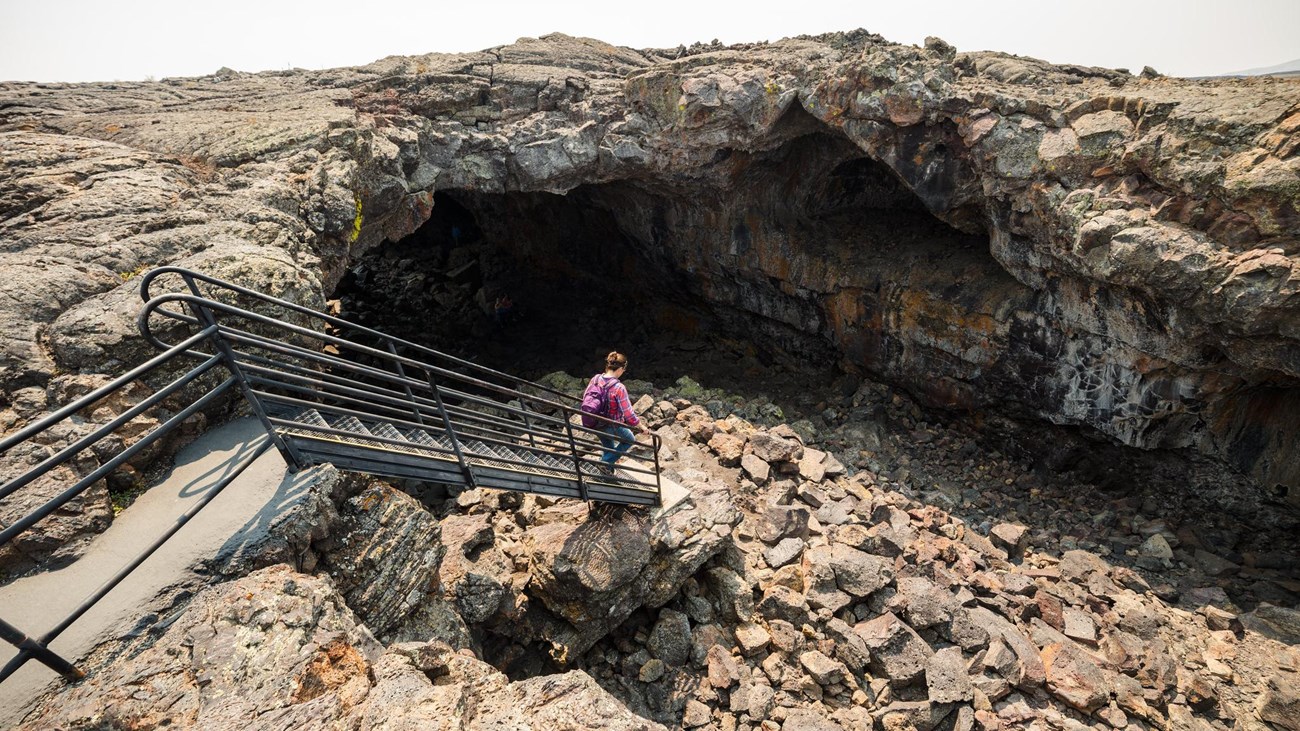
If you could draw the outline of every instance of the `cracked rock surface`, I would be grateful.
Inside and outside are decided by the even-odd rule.
[[[1081,425],[1132,447],[1188,447],[1225,460],[1277,495],[1300,496],[1296,378],[1300,378],[1300,270],[1296,263],[1300,208],[1300,95],[1293,80],[1195,81],[1145,77],[991,53],[958,53],[940,41],[918,49],[858,31],[755,44],[638,51],[556,34],[476,53],[392,57],[358,68],[216,75],[145,83],[0,85],[0,257],[7,275],[0,283],[0,428],[13,429],[43,412],[20,392],[48,389],[56,373],[111,373],[149,352],[133,330],[135,274],[163,262],[191,266],[309,304],[318,304],[366,250],[415,231],[431,215],[435,193],[451,193],[503,231],[551,193],[609,217],[618,234],[668,276],[691,273],[690,293],[732,313],[734,327],[758,328],[797,350],[814,342],[851,368],[884,377],[945,408],[1010,408],[1060,424]]]
[[[1061,479],[1033,490],[993,475],[956,499],[905,476],[843,465],[832,437],[803,439],[790,425],[700,416],[700,407],[672,392],[632,385],[662,442],[665,474],[690,485],[692,497],[669,512],[606,508],[484,489],[418,499],[380,481],[349,483],[323,510],[325,533],[314,531],[312,576],[279,565],[203,591],[149,643],[143,641],[45,702],[25,726],[234,727],[247,718],[312,728],[492,728],[504,723],[526,728],[906,729],[1294,729],[1295,686],[1300,677],[1300,619],[1292,574],[1255,569],[1253,585],[1225,582],[1218,563],[1197,559],[1184,546],[1203,530],[1190,518],[1154,531],[1179,547],[1168,560],[1106,547],[1123,543],[1144,507],[1112,503],[1127,522],[1098,521],[1081,535],[1052,508],[1072,502],[1074,487]],[[747,456],[763,449],[773,478],[758,484],[717,452],[716,432],[736,434]],[[981,517],[986,500],[1023,518],[988,526]],[[797,541],[800,558],[772,562],[772,547]],[[966,427],[932,425],[938,445],[958,437]],[[810,453],[824,455],[815,480],[799,468]],[[770,530],[775,514],[783,526],[791,513],[801,514],[791,529]],[[767,452],[775,440],[800,447]]]

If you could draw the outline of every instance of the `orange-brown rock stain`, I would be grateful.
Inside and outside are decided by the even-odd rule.
[[[905,289],[898,293],[897,323],[900,330],[909,335],[911,340],[929,345],[978,365],[987,366],[994,364],[995,349],[990,347],[991,341],[1000,337],[998,322],[989,315],[969,310],[923,290]]]
[[[701,324],[698,316],[686,310],[675,306],[670,305],[659,308],[654,314],[654,322],[659,329],[680,333],[689,336],[698,336],[701,330]]]
[[[296,680],[296,686],[292,699],[292,703],[304,703],[340,688],[353,678],[368,675],[369,665],[364,656],[354,647],[341,638],[336,638],[319,649]]]
[[[852,288],[839,290],[823,299],[823,307],[833,339],[850,365],[874,368],[879,362],[884,322],[879,310],[868,310],[864,290]]]

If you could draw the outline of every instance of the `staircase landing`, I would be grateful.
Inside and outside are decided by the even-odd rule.
[[[315,468],[290,475],[279,453],[269,449],[169,541],[52,643],[52,649],[67,658],[83,658],[101,643],[130,635],[147,612],[164,613],[172,604],[208,581],[204,571],[224,565],[274,539],[277,520],[295,509],[328,468]],[[224,475],[249,458],[267,437],[260,424],[252,418],[234,421],[207,432],[177,455],[174,469],[118,516],[108,530],[96,537],[80,559],[64,568],[19,579],[0,588],[0,602],[7,620],[36,636],[77,607],[107,577],[113,575],[207,493]],[[0,686],[0,728],[15,726],[44,689],[63,684],[58,674],[38,662],[28,662]],[[17,653],[14,647],[0,642],[0,664],[7,662]]]

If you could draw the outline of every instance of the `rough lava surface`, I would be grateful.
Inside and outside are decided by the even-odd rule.
[[[1002,478],[1020,467],[994,453],[969,489],[919,489],[869,470],[852,471],[830,451],[834,434],[806,440],[791,424],[757,424],[731,413],[719,417],[670,389],[641,392],[638,407],[661,439],[664,473],[689,488],[690,498],[668,510],[621,508],[480,489],[423,501],[380,481],[342,481],[287,529],[289,543],[310,546],[287,566],[281,551],[243,557],[247,575],[209,587],[146,630],[109,642],[84,662],[90,677],[51,693],[20,728],[581,729],[715,728],[742,731],[1125,729],[1296,731],[1300,660],[1300,610],[1259,599],[1283,597],[1294,583],[1295,554],[1235,566],[1216,542],[1226,528],[1170,524],[1124,498],[1106,501],[1100,516],[1079,515],[1078,488],[1052,484],[1031,491]],[[883,387],[864,387],[855,400],[892,405],[882,423],[893,424],[907,409]],[[1225,593],[1228,577],[1250,584],[1250,612]],[[937,442],[972,438],[963,428],[933,427]]]
[[[1300,83],[1278,79],[1192,81],[1041,62],[997,53],[959,53],[938,39],[914,48],[858,31],[756,44],[641,51],[555,34],[477,53],[393,57],[359,68],[243,74],[224,69],[210,76],[141,83],[0,84],[0,296],[0,427],[10,429],[44,410],[42,392],[56,373],[107,373],[147,352],[134,332],[134,274],[163,262],[192,266],[314,303],[364,251],[412,232],[429,217],[435,191],[470,196],[602,189],[625,235],[668,268],[691,272],[704,298],[830,343],[849,367],[885,377],[944,407],[1011,406],[1056,423],[1087,426],[1133,447],[1189,447],[1222,457],[1272,490],[1298,495],[1300,421]],[[884,166],[936,217],[962,232],[987,238],[989,256],[976,263],[925,249],[864,251],[851,235],[817,248],[789,232],[758,204],[781,199],[780,180],[737,204],[747,179],[782,150],[811,163],[786,193],[798,193],[831,164],[862,158]]]

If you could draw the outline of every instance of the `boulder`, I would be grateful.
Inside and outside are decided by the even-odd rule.
[[[769,478],[771,469],[768,463],[753,453],[744,453],[740,460],[740,465],[744,474],[757,485],[761,486],[767,483]]]
[[[841,726],[815,710],[806,708],[795,708],[788,712],[781,726],[781,731],[844,731]]]
[[[1252,612],[1241,615],[1240,620],[1243,626],[1278,641],[1291,645],[1300,645],[1300,609],[1294,609],[1263,602]]]
[[[1065,636],[1077,641],[1093,645],[1098,641],[1095,621],[1090,614],[1082,610],[1067,606],[1063,611],[1064,626],[1062,630]]]
[[[743,448],[745,443],[743,439],[733,434],[719,432],[708,440],[708,445],[717,457],[720,464],[730,467],[740,466]]]
[[[886,613],[874,619],[854,625],[854,631],[862,639],[870,653],[870,669],[896,683],[910,683],[920,678],[925,671],[934,653],[930,647],[914,630],[892,613]]]
[[[685,614],[669,609],[663,609],[649,636],[648,648],[653,657],[659,658],[669,665],[678,666],[684,665],[690,657],[691,634],[689,621]]]
[[[828,657],[817,650],[809,650],[799,655],[799,662],[806,672],[818,683],[823,686],[841,682],[847,673],[845,666],[841,663]]]
[[[874,715],[884,731],[930,731],[940,725],[953,709],[952,705],[924,701],[896,701],[877,711]]]
[[[860,551],[845,545],[837,543],[830,547],[829,563],[834,573],[836,583],[840,589],[855,598],[865,598],[891,583],[894,577],[894,564],[891,560]]]
[[[764,557],[771,568],[780,568],[799,556],[804,549],[805,543],[802,539],[793,537],[783,539],[778,543],[764,551]]]
[[[1042,685],[1046,679],[1046,670],[1038,650],[1021,631],[1005,619],[994,614],[983,606],[962,609],[970,622],[984,630],[990,638],[1000,639],[1014,660],[1001,670],[1003,677],[1019,688],[1027,689]]]
[[[769,504],[764,507],[757,526],[757,534],[760,540],[770,545],[778,542],[787,537],[806,539],[808,535],[809,510],[804,507]]]
[[[799,474],[804,479],[813,483],[820,482],[826,475],[826,467],[824,463],[827,454],[819,450],[805,447],[803,454],[798,463]]]
[[[870,660],[870,653],[863,638],[854,631],[852,627],[839,618],[833,617],[825,623],[825,630],[828,638],[834,642],[834,656],[844,663],[849,670],[856,673],[864,671]]]
[[[743,624],[736,628],[735,634],[738,645],[745,656],[753,656],[767,647],[771,640],[771,635],[759,624]]]
[[[685,728],[695,728],[709,724],[712,720],[711,710],[708,706],[696,700],[692,699],[687,701],[686,707],[682,719],[682,726]]]
[[[847,592],[840,590],[833,559],[833,548],[825,546],[817,546],[804,552],[801,567],[806,584],[805,593],[808,605],[815,609],[824,609],[835,612],[851,603],[853,599]]]
[[[785,620],[798,626],[804,624],[808,620],[809,605],[803,595],[784,586],[776,585],[767,589],[759,603],[757,609],[760,614],[765,617]]]
[[[1023,548],[1028,535],[1028,528],[1022,524],[1004,523],[998,523],[989,530],[990,537],[999,545],[1010,553],[1014,553]]]
[[[747,449],[760,459],[769,464],[779,462],[797,462],[803,455],[804,449],[797,439],[785,438],[764,432],[757,432],[749,436]]]
[[[1258,699],[1255,707],[1261,719],[1289,731],[1300,731],[1300,680],[1296,672],[1279,671],[1268,678],[1265,691]]]
[[[974,697],[974,689],[967,674],[966,665],[960,648],[948,647],[935,652],[928,662],[926,668],[926,680],[928,700],[932,703],[946,704],[971,701]]]
[[[714,689],[725,690],[735,685],[744,677],[748,678],[748,673],[742,673],[742,664],[737,661],[727,649],[720,645],[714,645],[707,651],[707,680]]]
[[[730,542],[731,528],[741,519],[727,491],[701,482],[692,485],[689,502],[663,515],[628,510],[591,513],[584,504],[569,503],[553,508],[559,517],[552,522],[533,526],[523,534],[523,546],[531,576],[529,591],[547,611],[543,614],[531,609],[524,622],[501,626],[501,631],[518,633],[520,640],[548,642],[558,663],[577,657],[640,607],[659,607],[674,596],[684,581]]]
[[[723,565],[706,570],[707,581],[704,586],[706,595],[720,617],[730,622],[742,622],[748,620],[755,608],[755,602],[752,584],[746,579]]]
[[[910,539],[899,533],[887,523],[878,523],[868,528],[860,524],[851,524],[839,526],[834,533],[834,541],[874,555],[892,558],[902,555]]]
[[[928,580],[920,577],[906,577],[897,580],[897,592],[890,601],[890,605],[905,618],[909,625],[921,629],[952,622],[960,606],[950,592],[941,589]]]
[[[1048,690],[1074,708],[1089,714],[1108,703],[1114,688],[1106,673],[1085,653],[1074,644],[1050,644],[1042,650],[1042,661],[1046,671],[1046,682]]]
[[[640,682],[647,683],[652,683],[662,678],[666,674],[667,667],[663,661],[657,658],[653,658],[642,665],[638,672],[637,678]]]
[[[729,709],[734,713],[747,714],[752,718],[765,718],[773,708],[775,693],[771,687],[761,682],[751,682],[746,680],[736,689],[731,692]]]
[[[1058,568],[1062,577],[1080,584],[1086,584],[1088,577],[1095,573],[1105,574],[1108,568],[1105,562],[1096,555],[1090,552],[1081,550],[1068,550],[1063,555]]]

